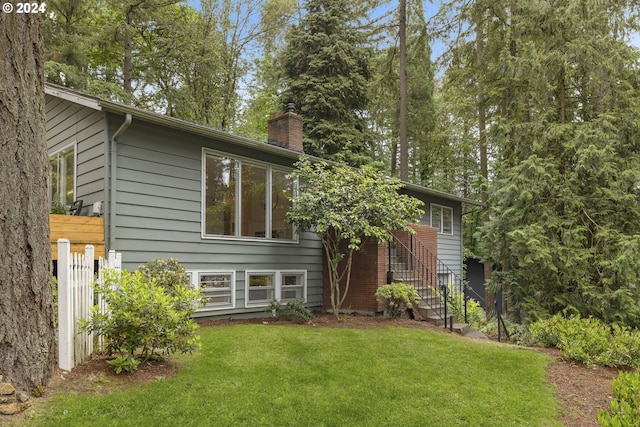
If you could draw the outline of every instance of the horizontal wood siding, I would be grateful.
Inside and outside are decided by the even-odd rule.
[[[201,234],[201,213],[202,147],[223,151],[229,147],[203,137],[183,134],[177,131],[150,126],[134,118],[130,127],[119,139],[117,148],[116,217],[114,249],[123,253],[123,268],[134,269],[141,264],[156,258],[176,258],[190,270],[230,270],[236,272],[236,309],[211,312],[216,315],[228,315],[244,313],[248,311],[263,312],[263,308],[245,309],[245,271],[250,270],[307,270],[307,300],[310,306],[320,307],[322,302],[322,255],[320,241],[311,233],[302,233],[299,242],[275,242],[229,239],[202,239]],[[117,129],[123,118],[115,116],[109,129]],[[253,152],[261,160],[281,164],[286,162],[281,159],[266,159]],[[250,153],[240,150],[245,156]],[[237,151],[230,155],[239,155]]]
[[[430,217],[429,206],[432,203],[453,208],[453,234],[448,234],[438,233],[437,237],[438,241],[438,258],[442,261],[461,278],[463,277],[462,243],[461,210],[461,203],[434,198],[429,201],[423,221],[426,225],[430,223]]]
[[[85,207],[95,202],[104,201],[105,151],[105,118],[102,112],[48,95],[46,96],[47,140],[48,153],[52,154],[65,148],[75,143],[77,160],[76,194],[74,198],[83,200]]]
[[[96,259],[100,256],[105,257],[104,225],[104,221],[102,217],[71,216],[67,215],[56,215],[52,214],[49,216],[50,228],[50,240],[52,252],[52,259],[57,261],[57,239],[64,238],[70,240],[72,253],[85,253],[85,246],[90,244],[94,246],[94,254]]]

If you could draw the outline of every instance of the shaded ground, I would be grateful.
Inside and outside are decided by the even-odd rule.
[[[611,380],[617,376],[617,370],[599,367],[592,369],[580,364],[564,360],[560,351],[555,349],[539,349],[551,357],[553,361],[547,369],[550,383],[555,386],[557,397],[563,405],[558,418],[564,426],[597,427],[596,414],[601,409],[608,409],[612,395],[610,386]],[[135,374],[115,375],[111,366],[107,364],[105,358],[97,356],[75,368],[72,372],[57,371],[49,384],[44,398],[33,399],[33,405],[37,406],[48,397],[56,393],[78,392],[101,393],[123,386],[139,384],[174,375],[177,370],[176,366],[169,362],[142,363]],[[343,320],[339,321],[332,315],[321,314],[308,325],[299,325],[303,327],[372,328],[393,325],[436,330],[447,334],[442,328],[437,328],[427,323],[406,319],[387,319],[364,316],[348,316]],[[270,319],[224,320],[202,324],[220,326],[242,323],[260,323],[277,325],[293,323]],[[16,418],[0,416],[0,425],[8,424]]]

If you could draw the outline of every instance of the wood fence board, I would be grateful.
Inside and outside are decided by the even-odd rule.
[[[49,216],[50,220],[50,240],[52,252],[52,260],[58,259],[57,248],[57,239],[62,238],[70,239],[71,245],[71,252],[84,253],[84,249],[86,245],[90,244],[94,246],[94,255],[96,259],[100,256],[105,256],[104,227],[104,218],[96,217],[59,215],[53,214]]]

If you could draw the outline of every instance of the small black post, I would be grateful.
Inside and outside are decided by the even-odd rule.
[[[445,330],[447,327],[447,319],[448,321],[447,312],[447,301],[448,303],[447,296],[447,286],[445,285],[441,285],[441,290],[443,294],[444,314],[444,324]]]
[[[501,342],[501,329],[500,314],[498,310],[497,301],[494,296],[494,304],[496,313],[498,330],[498,341]]]
[[[466,323],[470,323],[468,322],[467,303],[467,288],[463,282],[462,284],[463,291],[464,307],[464,322]]]
[[[391,262],[392,257],[391,253],[392,251],[391,242],[387,242],[388,250],[388,256],[387,277],[387,284],[391,284],[393,280],[393,274]]]

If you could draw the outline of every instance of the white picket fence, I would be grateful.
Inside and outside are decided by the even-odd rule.
[[[106,311],[106,305],[99,296],[94,294],[94,287],[96,280],[94,269],[94,246],[86,245],[84,254],[70,253],[70,241],[66,239],[58,239],[58,290],[59,368],[69,371],[84,361],[94,352],[94,343],[101,345],[100,337],[96,337],[86,332],[79,332],[79,319],[89,319],[91,307],[97,303],[101,311]],[[99,271],[98,280],[102,280],[102,272],[106,269],[112,269],[121,270],[121,254],[109,250],[108,258],[99,257]]]

